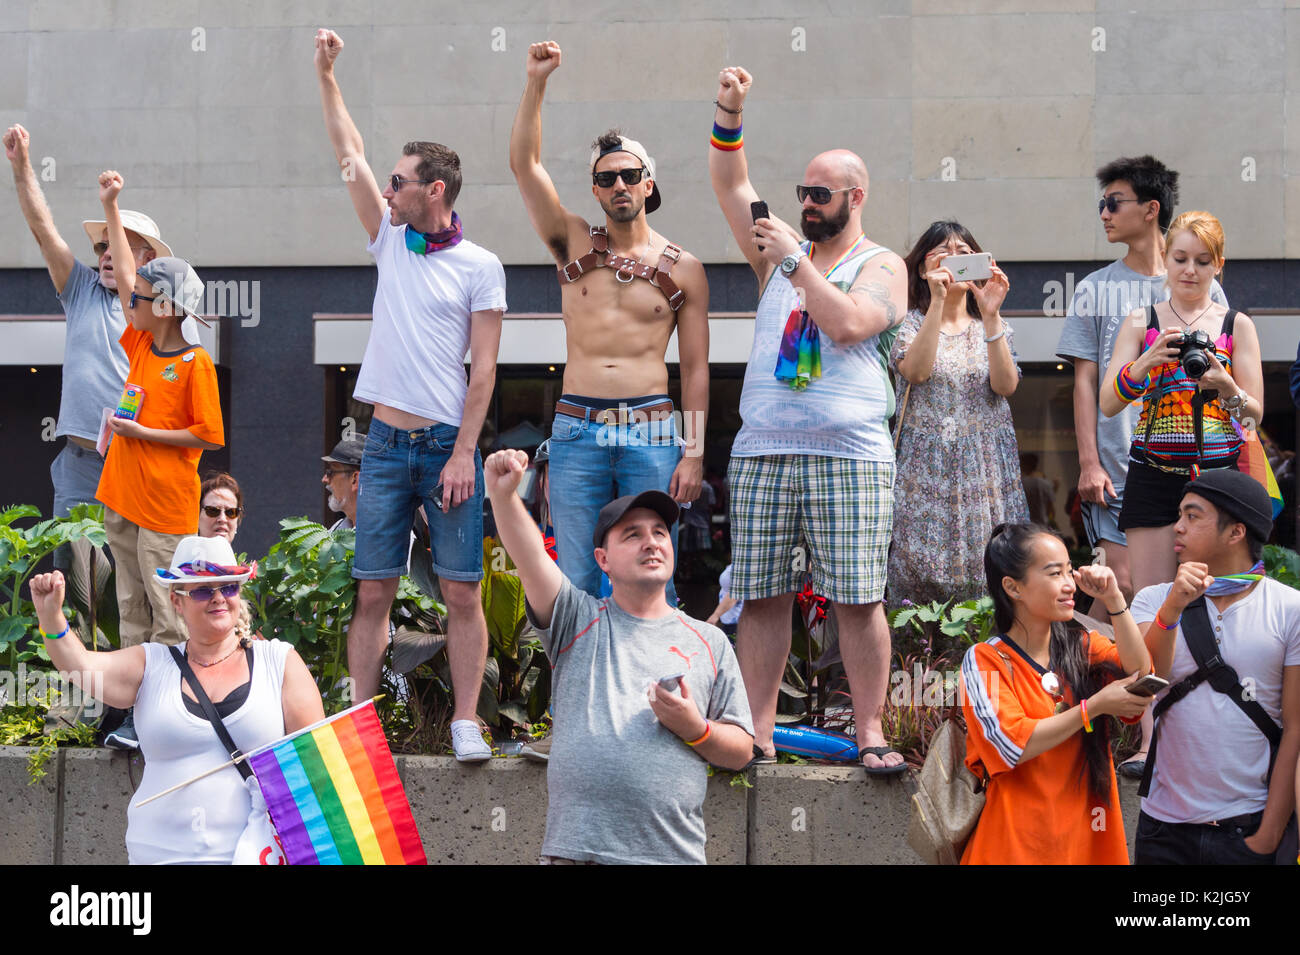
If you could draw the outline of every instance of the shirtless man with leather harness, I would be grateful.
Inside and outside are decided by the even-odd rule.
[[[695,500],[702,484],[704,428],[708,401],[708,290],[703,264],[650,228],[645,217],[661,204],[652,161],[640,144],[611,131],[599,137],[591,152],[592,191],[605,213],[604,226],[594,226],[564,207],[541,161],[541,107],[548,78],[561,63],[559,46],[551,41],[531,45],[527,61],[527,82],[511,135],[510,162],[532,224],[557,262],[568,355],[550,442],[551,503],[561,570],[581,589],[597,594],[601,576],[589,546],[600,508],[619,496],[664,489],[679,503]],[[667,346],[675,328],[678,336],[685,427],[680,429],[668,393]],[[676,605],[670,582],[669,601]]]

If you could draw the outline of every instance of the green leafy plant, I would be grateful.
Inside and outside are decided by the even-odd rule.
[[[954,604],[950,601],[925,604],[914,604],[909,601],[888,613],[887,618],[893,633],[894,651],[902,657],[914,655],[941,657],[960,657],[970,646],[988,639],[994,627],[993,601],[988,595]]]
[[[0,513],[0,651],[5,654],[9,669],[14,670],[19,662],[32,660],[49,661],[42,642],[37,641],[20,650],[22,640],[36,628],[37,622],[34,606],[23,594],[24,584],[42,561],[61,545],[84,539],[95,545],[103,545],[106,541],[100,505],[77,505],[67,517],[42,520],[40,509],[30,505],[13,506]],[[38,522],[24,529],[14,526],[15,522],[34,517]]]
[[[1300,589],[1300,554],[1293,550],[1277,545],[1266,545],[1264,549],[1263,558],[1265,565],[1265,574],[1269,577],[1296,589]]]
[[[61,689],[51,686],[42,697],[23,704],[10,704],[0,709],[0,745],[22,745],[31,747],[27,768],[29,785],[38,781],[46,775],[46,766],[60,745],[89,746],[94,744],[95,728],[90,723],[80,722],[51,725],[49,718],[51,707],[61,699]]]

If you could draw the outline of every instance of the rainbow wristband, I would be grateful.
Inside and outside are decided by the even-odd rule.
[[[70,625],[66,625],[64,631],[57,634],[52,634],[41,631],[41,634],[45,639],[54,640],[60,639],[67,635],[70,629]]]
[[[1114,384],[1115,390],[1120,399],[1127,404],[1143,396],[1150,387],[1150,377],[1149,372],[1141,382],[1134,381],[1128,374],[1133,362],[1129,362],[1121,368],[1116,376]]]
[[[1082,719],[1084,728],[1087,733],[1093,733],[1093,728],[1087,714],[1086,699],[1080,701]]]
[[[1171,624],[1165,624],[1160,617],[1159,611],[1157,611],[1153,621],[1156,626],[1161,629],[1167,631],[1171,631],[1177,628],[1180,618],[1176,619]]]
[[[704,733],[700,737],[693,741],[685,741],[688,746],[695,747],[701,744],[707,740],[711,734],[712,726],[711,721],[706,720],[706,728]]]
[[[712,147],[725,151],[735,151],[741,149],[743,145],[743,125],[735,129],[727,129],[714,122],[710,143]]]

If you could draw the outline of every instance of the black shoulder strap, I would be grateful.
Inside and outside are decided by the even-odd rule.
[[[1236,671],[1222,659],[1210,626],[1209,605],[1203,595],[1188,606],[1180,618],[1181,631],[1198,669],[1192,674],[1170,688],[1153,710],[1154,727],[1139,795],[1144,797],[1148,794],[1154,767],[1161,718],[1167,710],[1202,683],[1208,681],[1213,689],[1228,696],[1267,738],[1270,745],[1270,777],[1283,732],[1258,702],[1247,698]]]
[[[195,695],[197,701],[212,725],[223,746],[233,760],[244,755],[234,742],[212,703],[195,675],[186,658],[176,646],[168,646],[169,650],[185,680]],[[234,764],[243,778],[248,779],[253,773],[246,760],[241,760]]]
[[[1148,306],[1148,318],[1147,329],[1159,331],[1160,329],[1159,322],[1154,304]]]
[[[1230,308],[1225,315],[1222,326],[1221,334],[1229,336],[1233,335],[1233,330],[1238,310]]]

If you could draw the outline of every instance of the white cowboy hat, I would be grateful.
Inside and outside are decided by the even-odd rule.
[[[136,233],[150,245],[158,256],[169,256],[173,254],[169,246],[161,240],[158,226],[150,217],[142,213],[130,210],[120,210],[120,219],[125,230]],[[84,220],[82,225],[93,246],[102,241],[102,233],[107,224],[105,220]]]
[[[159,586],[169,588],[175,584],[197,583],[216,584],[247,581],[254,571],[252,567],[238,564],[229,541],[222,537],[205,538],[196,536],[188,536],[179,540],[169,569],[158,568],[151,579]]]

